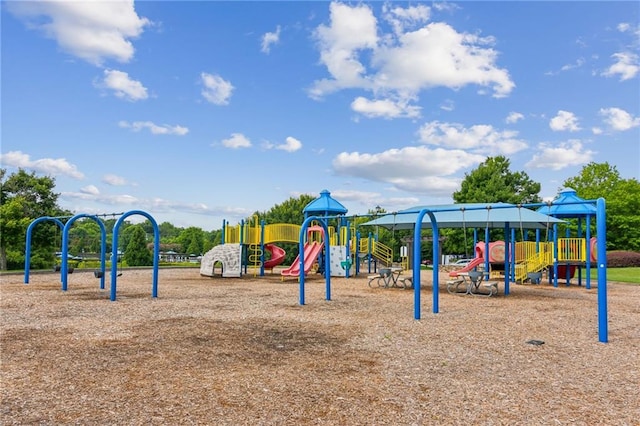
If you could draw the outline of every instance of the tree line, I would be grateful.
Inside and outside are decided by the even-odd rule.
[[[0,270],[19,270],[24,268],[26,229],[32,221],[42,216],[71,217],[73,213],[58,206],[59,194],[55,192],[55,179],[48,176],[38,176],[21,169],[10,175],[5,169],[0,169]],[[578,175],[566,179],[560,188],[572,187],[580,197],[589,200],[604,197],[607,204],[607,250],[640,251],[640,184],[637,179],[623,179],[614,165],[593,162],[584,166]],[[510,161],[504,155],[488,158],[475,169],[465,175],[459,190],[451,194],[455,203],[503,203],[521,204],[541,202],[539,194],[541,185],[530,178],[525,171],[510,171]],[[159,223],[161,251],[174,251],[180,253],[201,255],[221,242],[221,229],[206,231],[197,227],[179,228],[168,222]],[[152,265],[153,228],[151,223],[147,220],[140,224],[123,223],[119,235],[119,244],[128,266]],[[62,232],[53,222],[44,222],[35,227],[32,237],[32,253],[31,264],[34,269],[48,268],[55,260],[55,253],[60,251]],[[284,223],[302,224],[304,217],[303,208],[316,198],[304,193],[298,197],[292,197],[266,211],[253,213],[245,222]],[[100,252],[100,228],[94,220],[80,219],[69,230],[69,252],[79,256]],[[359,226],[377,216],[383,215],[388,212],[379,206],[373,206],[363,217],[351,217],[352,225],[358,226],[362,235],[375,234],[379,241],[393,248],[398,257],[400,248],[412,232]],[[465,255],[473,252],[472,239],[461,229],[442,229],[442,253]],[[116,221],[116,217],[103,219],[107,232],[107,254],[112,251],[111,241],[112,231]],[[293,261],[298,249],[296,244],[282,243],[288,257],[284,263]],[[504,238],[502,229],[491,230],[491,240]],[[430,244],[423,244],[425,257],[430,257]],[[577,227],[575,221],[569,221],[568,227]],[[431,230],[427,229],[423,233],[428,236]]]

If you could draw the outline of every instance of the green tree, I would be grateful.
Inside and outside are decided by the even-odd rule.
[[[221,238],[222,230],[214,230],[210,232],[205,232],[204,237],[203,248],[202,252],[205,253],[215,246],[221,243]]]
[[[204,253],[204,249],[205,233],[201,228],[195,227],[189,227],[182,231],[178,237],[178,241],[181,245],[181,252],[188,254],[196,254],[196,255]]]
[[[460,190],[453,193],[453,200],[457,203],[496,203],[501,202],[515,204],[537,203],[543,201],[539,195],[541,185],[533,180],[524,172],[514,172],[510,170],[510,161],[503,156],[489,157],[474,170],[464,176]],[[443,253],[463,254],[474,257],[472,244],[473,240],[470,234],[471,230],[466,230],[446,229],[441,231],[444,238],[443,245]],[[491,230],[491,240],[503,239],[505,233],[501,230]]]
[[[261,214],[256,212],[258,218],[265,221],[265,223],[272,224],[279,223],[302,224],[304,220],[304,208],[316,198],[307,194],[303,194],[296,198],[292,197],[280,204],[274,205],[271,209],[266,212]]]
[[[147,248],[146,239],[146,234],[143,227],[140,225],[131,225],[130,237],[124,254],[124,259],[128,266],[148,266],[153,265],[153,253]]]
[[[34,172],[28,173],[21,168],[17,172],[7,176],[5,169],[0,169],[0,270],[13,269],[19,269],[23,267],[27,226],[34,220],[43,216],[54,216],[69,215],[68,211],[62,210],[57,204],[59,194],[54,192],[55,180],[50,177],[37,177]],[[56,245],[56,234],[59,242],[61,233],[55,224],[46,222],[38,225],[32,235],[32,254],[31,265],[35,268],[41,268],[53,262]]]
[[[464,176],[460,190],[453,193],[453,198],[456,203],[495,203],[500,202],[516,204],[521,203],[534,203],[542,201],[539,194],[542,185],[531,180],[525,172],[511,172],[510,167],[510,162],[505,156],[499,156],[488,158],[475,169]]]
[[[580,197],[589,200],[593,200],[602,197],[606,198],[611,192],[615,191],[617,186],[621,180],[620,174],[615,166],[612,166],[607,163],[599,163],[591,162],[582,168],[578,175],[567,179],[563,182],[564,188],[570,188],[575,190]]]
[[[640,183],[635,179],[622,179],[616,167],[606,163],[599,163],[591,162],[583,167],[579,174],[564,181],[564,187],[574,189],[578,196],[587,200],[592,200],[603,197],[606,201],[607,223],[607,245],[609,250],[625,250],[640,251],[640,217],[638,213],[640,209]]]
[[[168,222],[164,222],[158,225],[158,226],[161,237],[162,242],[167,243],[171,243],[175,241],[183,230],[182,228],[179,228]],[[153,230],[152,227],[150,227],[148,232],[152,234]],[[146,221],[150,224],[148,220]]]
[[[136,227],[140,228],[145,235],[145,240],[147,235],[142,225],[134,225],[129,222],[125,220],[121,224],[119,228],[118,235],[118,250],[123,250],[128,246],[134,232],[134,228]],[[110,251],[112,250],[113,241],[112,241],[109,241]],[[112,240],[113,236],[113,231],[109,236],[111,240]]]
[[[99,225],[92,219],[82,219],[75,222],[69,231],[68,240],[69,244],[68,248],[69,252],[78,255],[85,253],[99,253],[101,248],[101,233]],[[110,244],[108,241],[107,248],[107,253],[110,248]]]

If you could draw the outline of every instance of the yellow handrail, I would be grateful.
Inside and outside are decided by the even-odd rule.
[[[393,252],[391,248],[370,237],[365,238],[360,238],[359,253],[363,254],[369,253],[370,247],[369,245],[371,244],[371,254],[375,257],[381,261],[385,263],[386,266],[391,266],[393,262]]]
[[[516,250],[515,281],[523,281],[528,277],[528,273],[539,272],[547,266],[553,264],[553,243],[545,242],[535,243],[537,242],[516,242]]]
[[[386,263],[387,266],[391,266],[393,262],[393,253],[391,248],[378,241],[373,240],[372,245],[372,254],[376,257],[382,261]]]

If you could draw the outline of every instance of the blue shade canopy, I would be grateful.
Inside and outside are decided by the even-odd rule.
[[[424,209],[432,211],[437,221],[439,228],[461,228],[465,227],[472,228],[504,228],[508,222],[511,228],[538,229],[545,229],[556,223],[564,223],[564,221],[523,207],[519,207],[513,204],[501,203],[471,203],[467,204],[434,205],[418,206],[399,211],[394,214],[387,214],[381,217],[363,224],[364,225],[377,225],[392,229],[413,229],[419,212]],[[429,216],[425,215],[423,221],[423,228],[430,228],[431,222]]]
[[[342,215],[346,214],[348,210],[339,202],[330,196],[330,191],[326,190],[321,191],[320,196],[308,204],[303,211],[306,217],[315,215],[322,216],[327,216]]]
[[[595,217],[597,210],[595,205],[579,197],[574,189],[570,188],[565,188],[559,192],[558,196],[552,201],[552,205],[548,206],[543,206],[537,209],[537,211],[544,214],[548,214],[555,217],[572,218],[584,217],[588,215],[591,215]]]

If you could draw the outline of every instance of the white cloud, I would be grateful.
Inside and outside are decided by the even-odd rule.
[[[529,162],[525,164],[525,168],[536,168],[558,170],[573,166],[577,166],[589,163],[593,160],[595,153],[585,148],[581,142],[577,140],[571,140],[561,143],[556,147],[549,143],[542,143],[538,145],[538,151]]]
[[[567,71],[578,68],[582,67],[586,62],[584,58],[579,58],[572,64],[567,64],[561,67],[561,71]]]
[[[203,72],[201,75],[201,81],[204,87],[201,93],[204,98],[209,102],[218,105],[227,105],[234,89],[234,86],[229,81],[225,81],[221,76],[210,74]]]
[[[300,150],[302,147],[302,143],[295,138],[290,136],[286,138],[284,143],[277,145],[267,141],[262,144],[263,149],[276,149],[285,151],[290,152],[294,152]]]
[[[593,127],[592,129],[592,133],[595,135],[599,135],[603,133],[603,130],[601,128],[597,127]]]
[[[394,33],[401,34],[408,28],[413,28],[429,20],[431,11],[429,7],[424,5],[413,6],[405,8],[399,7],[391,7],[390,4],[386,3],[383,7],[383,18],[390,23],[394,30]]]
[[[20,151],[11,151],[4,154],[0,154],[0,162],[4,167],[9,166],[9,167],[29,169],[39,173],[42,173],[53,176],[64,175],[79,180],[84,179],[84,174],[78,171],[77,167],[63,158],[54,159],[50,158],[46,158],[35,160],[31,160],[30,156]]]
[[[136,13],[133,0],[115,1],[78,1],[51,0],[47,1],[24,1],[6,2],[5,4],[13,14],[24,21],[29,28],[41,31],[49,38],[54,39],[63,51],[100,67],[106,59],[113,59],[123,63],[132,60],[135,51],[131,39],[137,38],[151,22],[147,18],[139,17]]]
[[[518,112],[510,112],[506,119],[505,118],[506,123],[512,124],[524,119],[524,115]]]
[[[419,203],[419,198],[415,197],[389,197],[377,192],[373,192],[352,190],[342,190],[338,189],[331,192],[331,196],[343,202],[356,203],[363,208],[362,214],[366,213],[371,207],[377,205],[382,207],[391,206],[396,210],[413,206]]]
[[[333,79],[316,81],[310,92],[310,96],[319,98],[326,94],[342,88],[366,86],[368,82],[362,77],[366,70],[357,57],[358,50],[375,48],[377,44],[377,22],[370,8],[366,4],[353,7],[344,4],[333,2],[330,7],[331,22],[329,26],[321,25],[316,29],[315,35],[320,45],[321,61],[327,68]]]
[[[605,71],[601,74],[608,77],[614,77],[618,75],[620,76],[620,82],[634,78],[640,71],[640,62],[639,57],[637,54],[630,52],[619,52],[611,55],[615,62]]]
[[[93,84],[99,88],[113,90],[116,97],[130,101],[137,101],[147,99],[148,97],[147,89],[143,86],[141,82],[134,80],[129,77],[128,73],[116,70],[104,70],[104,77],[102,81],[99,81]]]
[[[270,53],[271,45],[279,43],[281,30],[281,27],[278,25],[275,32],[268,32],[264,34],[262,38],[261,49],[262,53]]]
[[[80,189],[80,192],[85,194],[92,195],[99,195],[100,193],[99,189],[94,185],[88,185]]]
[[[572,132],[580,130],[577,117],[571,112],[559,110],[556,116],[551,119],[549,125],[552,130],[557,131],[568,131]]]
[[[454,101],[449,99],[445,99],[440,106],[440,109],[444,110],[449,112],[454,110],[455,109],[455,105]]]
[[[492,88],[494,97],[506,97],[515,87],[507,70],[495,66],[498,54],[491,46],[496,42],[490,37],[481,37],[475,34],[459,33],[446,23],[430,23],[415,30],[407,30],[407,26],[421,24],[428,19],[427,8],[421,6],[405,8],[385,6],[385,18],[391,21],[397,33],[383,34],[370,7],[366,5],[351,6],[339,3],[331,3],[329,25],[319,25],[315,33],[320,52],[320,59],[332,77],[315,81],[308,93],[316,99],[336,91],[347,88],[361,89],[373,92],[377,96],[385,94],[393,99],[408,100],[416,98],[420,91],[439,86],[448,87],[455,90],[470,84]]]
[[[240,133],[233,133],[230,138],[222,140],[222,145],[227,148],[235,149],[242,148],[248,148],[252,146],[251,142],[247,137]]]
[[[120,176],[115,175],[111,174],[108,174],[103,176],[102,181],[104,183],[111,186],[123,186],[128,185],[128,183],[126,179]]]
[[[620,32],[625,32],[630,30],[631,29],[631,25],[628,23],[619,23],[616,28]]]
[[[119,121],[119,126],[123,128],[129,128],[136,132],[146,128],[153,134],[158,135],[177,135],[182,136],[186,135],[189,131],[189,129],[185,127],[177,125],[176,126],[166,125],[158,125],[150,121],[138,121],[130,123],[126,121]]]
[[[409,147],[388,150],[380,153],[373,154],[354,152],[342,152],[334,158],[332,165],[335,172],[340,175],[351,176],[378,182],[386,182],[401,190],[447,196],[459,188],[460,179],[446,177],[460,170],[484,161],[486,157],[479,155],[471,154],[461,150],[432,149],[423,146],[419,147]]]
[[[397,45],[381,47],[374,52],[372,63],[380,70],[374,78],[376,85],[385,88],[414,94],[423,89],[439,86],[447,87],[455,90],[472,83],[484,87],[492,87],[495,97],[503,97],[508,95],[515,86],[506,70],[497,68],[494,64],[497,58],[497,52],[490,47],[495,41],[489,37],[483,38],[473,34],[459,33],[446,23],[431,23],[417,31],[405,33],[399,38]]]
[[[458,123],[445,123],[437,121],[426,123],[417,131],[421,142],[431,145],[438,145],[450,149],[459,149],[472,150],[473,152],[491,155],[509,155],[527,148],[527,143],[517,138],[519,132],[511,130],[499,130],[495,129],[490,125],[474,125],[468,128]]]
[[[625,131],[635,127],[640,126],[640,117],[634,117],[626,111],[619,108],[612,107],[610,108],[604,108],[600,109],[599,114],[604,117],[604,121],[612,130],[619,131]]]
[[[379,117],[386,118],[397,118],[402,117],[415,118],[420,116],[421,107],[408,105],[407,102],[399,101],[394,101],[390,99],[374,100],[370,100],[363,97],[358,97],[352,102],[351,106],[352,110],[369,118],[375,118]]]

